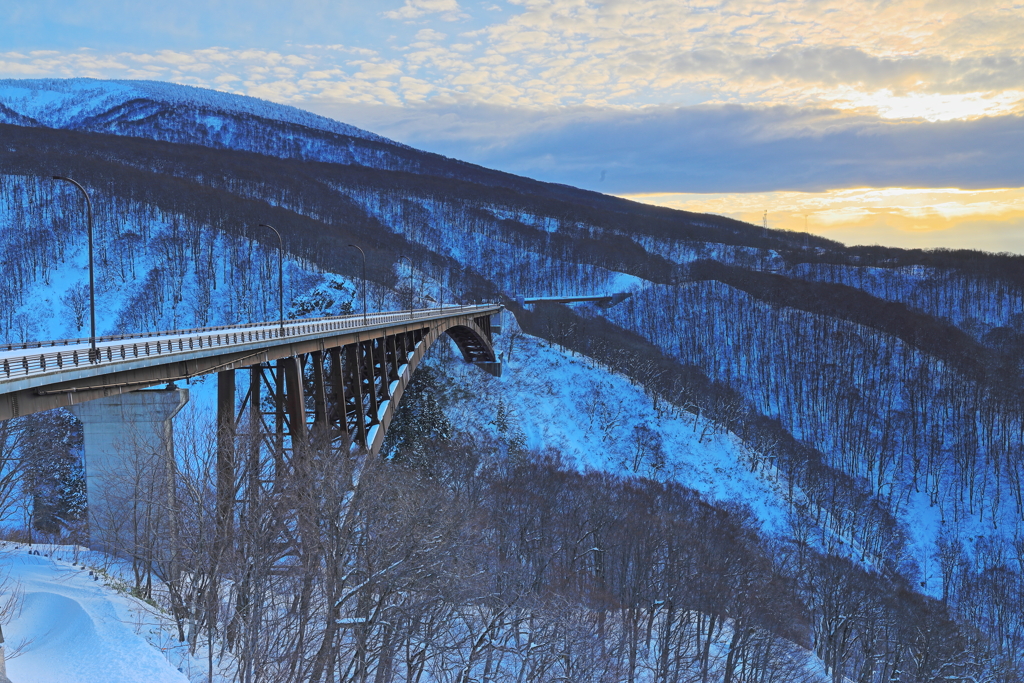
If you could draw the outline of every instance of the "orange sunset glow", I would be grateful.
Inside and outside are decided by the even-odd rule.
[[[688,211],[719,214],[760,225],[767,210],[769,228],[808,232],[849,244],[883,244],[912,248],[966,248],[1024,253],[1024,188],[972,190],[949,188],[854,188],[811,193],[786,191],[757,193],[691,194],[647,194],[625,195],[626,199]]]

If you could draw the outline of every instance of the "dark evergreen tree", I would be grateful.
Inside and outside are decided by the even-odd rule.
[[[382,452],[398,461],[427,470],[431,469],[431,444],[449,439],[453,432],[452,424],[444,412],[445,396],[444,376],[431,366],[421,366],[417,370],[403,396],[399,409],[388,431]]]
[[[82,427],[68,411],[56,410],[28,416],[25,420],[25,438],[21,446],[24,471],[23,488],[29,500],[33,529],[47,533],[58,534],[70,525],[84,518],[86,510],[85,474],[82,462]]]

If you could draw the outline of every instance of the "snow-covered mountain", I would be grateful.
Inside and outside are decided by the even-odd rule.
[[[222,127],[229,122],[217,120],[218,115],[235,115],[249,117],[268,123],[288,123],[312,130],[392,144],[398,144],[371,132],[296,108],[251,97],[201,88],[155,81],[121,80],[108,80],[76,79],[0,80],[0,99],[12,110],[47,127],[102,132],[116,132],[118,123],[135,122],[172,112],[183,120],[203,121],[205,117],[209,126]]]
[[[0,80],[0,122],[121,135],[257,152],[263,154],[341,163],[359,163],[367,165],[390,165],[380,159],[381,149],[408,150],[405,146],[368,131],[299,109],[251,97],[188,86],[152,81],[98,80],[76,79]]]

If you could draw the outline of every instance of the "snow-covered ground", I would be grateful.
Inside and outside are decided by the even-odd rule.
[[[581,468],[647,476],[662,480],[675,480],[702,493],[711,502],[739,502],[750,507],[769,533],[784,533],[787,528],[787,508],[783,486],[770,470],[751,471],[749,452],[739,438],[690,413],[680,416],[663,405],[659,413],[642,388],[595,365],[591,359],[567,352],[537,337],[522,334],[509,349],[511,336],[508,331],[496,338],[497,349],[505,358],[502,378],[495,378],[459,361],[447,369],[459,386],[470,393],[452,409],[450,417],[460,430],[496,432],[495,420],[499,402],[509,414],[509,431],[520,431],[527,447],[534,449],[555,448]],[[655,469],[649,457],[659,439],[665,464]],[[638,447],[648,456],[634,468]],[[506,329],[516,321],[505,312]],[[657,437],[644,437],[652,431]]]
[[[127,585],[115,578],[118,568],[104,555],[68,546],[28,545],[0,542],[0,612],[6,640],[7,673],[12,683],[182,683],[207,679],[206,663],[191,657],[177,640],[170,617],[153,606],[126,593]]]

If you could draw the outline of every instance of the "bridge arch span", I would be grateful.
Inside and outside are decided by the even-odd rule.
[[[486,372],[500,376],[500,366],[493,348],[490,321],[489,317],[457,321],[449,319],[431,327],[409,355],[404,371],[400,374],[389,401],[380,415],[380,429],[367,434],[366,450],[373,455],[378,454],[383,443],[386,432],[399,408],[401,399],[415,371],[426,354],[441,337],[446,336],[453,340],[461,352],[465,361],[476,365]]]

